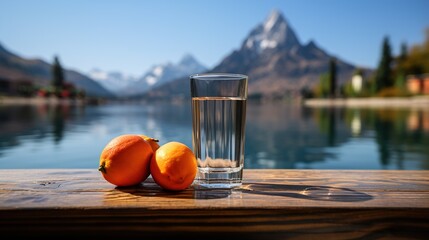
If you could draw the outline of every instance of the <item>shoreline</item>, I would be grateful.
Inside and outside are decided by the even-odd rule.
[[[414,97],[403,97],[381,98],[376,97],[368,98],[348,98],[326,99],[321,99],[323,98],[301,100],[301,105],[307,107],[352,107],[359,108],[363,107],[368,108],[427,108],[429,111],[429,96],[416,96]],[[49,98],[37,97],[30,98],[22,97],[18,97],[0,96],[0,105],[72,105],[81,105],[90,104],[87,99],[60,99],[53,97]]]
[[[418,96],[414,97],[403,97],[381,98],[374,97],[372,98],[351,98],[343,99],[345,98],[331,99],[308,99],[303,101],[303,106],[310,107],[359,107],[382,108],[404,108],[402,107],[411,108],[429,108],[429,96]]]
[[[53,105],[82,105],[86,104],[86,101],[81,99],[59,99],[55,97],[46,98],[40,97],[28,97],[30,98],[22,97],[15,97],[1,96],[0,99],[0,105]]]

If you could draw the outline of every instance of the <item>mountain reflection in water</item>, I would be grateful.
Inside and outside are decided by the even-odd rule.
[[[429,131],[429,110],[405,109],[310,108],[282,103],[249,103],[247,109],[245,155],[245,168],[296,169],[429,169]],[[192,148],[192,122],[190,104],[186,102],[181,104],[162,103],[140,104],[111,104],[99,106],[41,105],[0,105],[0,168],[97,168],[100,152],[107,142],[117,135],[131,133],[140,133],[160,139],[161,144],[171,141],[180,141]]]

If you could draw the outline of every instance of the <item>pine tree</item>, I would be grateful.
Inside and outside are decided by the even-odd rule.
[[[330,88],[329,90],[330,96],[335,98],[337,85],[337,76],[336,78],[337,73],[336,60],[335,58],[331,58],[329,62],[329,78]]]
[[[388,37],[385,37],[383,41],[381,59],[377,69],[376,78],[376,90],[377,92],[385,88],[391,87],[393,86],[392,71],[391,67],[393,58],[392,60],[391,48],[390,46]]]
[[[59,91],[64,85],[64,75],[62,67],[57,56],[54,57],[54,62],[52,66],[52,83],[51,83],[55,90],[55,91]]]
[[[394,68],[395,76],[395,86],[400,89],[401,89],[405,88],[406,82],[406,74],[407,74],[404,68],[404,63],[406,60],[408,55],[407,52],[407,45],[404,43],[401,44],[400,52],[399,56],[396,59],[395,70]]]
[[[408,54],[407,55],[408,49],[406,44],[405,42],[401,44],[401,51],[399,57],[399,61],[403,61],[407,58]]]
[[[329,73],[324,73],[320,75],[320,81],[316,89],[316,95],[323,98],[328,97],[330,92],[330,81],[329,83],[330,78]]]

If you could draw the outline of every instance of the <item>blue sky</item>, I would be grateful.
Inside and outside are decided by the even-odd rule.
[[[282,12],[302,43],[312,40],[328,52],[358,66],[375,67],[379,60],[381,43],[384,36],[389,36],[394,53],[398,53],[401,42],[406,42],[409,46],[424,41],[424,30],[429,27],[429,1],[423,0],[258,0],[185,0],[181,1],[165,0],[32,0],[0,0],[0,43],[13,52],[24,57],[39,58],[51,62],[54,55],[58,54],[64,67],[86,72],[94,68],[110,71],[120,71],[127,74],[140,75],[153,65],[169,61],[176,62],[186,53],[190,53],[208,67],[212,67],[233,50],[238,48],[251,29],[263,21],[274,8]]]

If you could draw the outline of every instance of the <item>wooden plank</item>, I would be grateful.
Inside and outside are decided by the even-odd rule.
[[[293,207],[358,207],[429,208],[429,171],[356,171],[346,170],[342,171],[324,170],[245,170],[244,182],[243,186],[232,191],[224,190],[213,191],[188,189],[180,192],[172,192],[164,191],[149,179],[139,187],[123,188],[116,188],[104,180],[96,170],[0,170],[0,209],[9,208],[42,208],[65,207],[69,208],[90,207],[128,208],[133,207],[152,209],[173,208],[177,209],[200,208],[228,208],[257,207],[270,208]]]
[[[381,211],[377,209],[348,209],[304,208],[291,208],[286,210],[264,209],[251,209],[208,211],[199,209],[195,210],[157,210],[147,211],[140,209],[122,209],[72,209],[60,210],[56,209],[42,210],[17,210],[10,213],[0,212],[0,228],[2,235],[27,236],[96,236],[121,237],[136,236],[149,238],[158,237],[177,238],[184,235],[187,239],[216,238],[230,238],[235,236],[239,239],[284,239],[285,237],[293,239],[311,238],[320,239],[345,239],[366,238],[371,239],[381,237],[411,239],[423,239],[427,236],[428,218],[429,211],[425,209],[421,212],[411,211],[407,209],[398,209]]]
[[[66,233],[70,236],[126,236],[169,237],[206,238],[233,237],[256,239],[264,238],[277,239],[299,239],[311,237],[344,239],[357,238],[422,238],[428,236],[429,222],[429,171],[355,170],[245,170],[243,187],[232,190],[196,190],[192,188],[179,192],[162,191],[150,178],[140,186],[125,188],[117,188],[106,182],[96,170],[74,169],[54,169],[50,170],[0,170],[0,231],[5,234],[20,236],[54,236]]]

